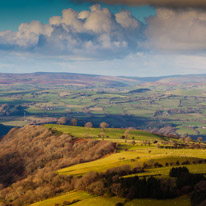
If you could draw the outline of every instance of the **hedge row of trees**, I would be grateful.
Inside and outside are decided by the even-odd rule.
[[[67,119],[66,117],[62,117],[58,119],[58,124],[62,124],[60,125],[66,124],[67,120]],[[109,128],[109,124],[105,122],[101,122],[100,125],[99,125],[103,132],[108,126]],[[77,126],[77,119],[73,118],[70,120],[70,124],[73,126]],[[84,125],[84,127],[91,128],[93,127],[93,123],[91,122],[86,122]]]
[[[75,185],[76,189],[88,191],[90,193],[97,195],[102,195],[106,194],[112,196],[117,196],[128,199],[141,198],[146,198],[165,199],[172,198],[183,195],[187,194],[191,194],[191,202],[193,206],[206,203],[206,179],[204,175],[198,174],[191,174],[186,167],[172,168],[170,172],[170,176],[177,179],[165,179],[151,177],[147,178],[139,178],[136,176],[134,177],[122,178],[123,175],[131,174],[132,172],[127,165],[123,167],[117,168],[113,170],[109,170],[105,173],[90,172],[81,178],[78,179]]]
[[[100,196],[106,194],[110,196],[116,196],[128,199],[129,200],[136,198],[144,198],[167,199],[190,193],[192,206],[203,204],[206,198],[206,179],[203,175],[197,174],[191,174],[186,167],[172,168],[170,172],[170,176],[176,179],[165,179],[151,177],[147,178],[130,177],[126,178],[122,178],[122,176],[143,171],[132,169],[127,165],[123,166],[109,169],[104,173],[90,172],[81,177],[67,176],[59,175],[56,173],[49,170],[48,168],[40,169],[35,174],[31,175],[24,179],[13,184],[11,187],[1,190],[0,197],[5,203],[5,205],[9,205],[20,206],[25,205],[55,196],[63,192],[74,190],[83,190],[95,195]]]

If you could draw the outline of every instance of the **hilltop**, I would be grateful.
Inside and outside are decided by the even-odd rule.
[[[95,75],[90,74],[70,73],[37,72],[35,73],[26,73],[20,74],[14,73],[16,74],[10,73],[0,73],[0,86],[22,85],[29,85],[38,84],[40,88],[44,85],[48,85],[52,86],[53,85],[60,86],[64,85],[66,86],[89,87],[96,87],[109,88],[122,87],[138,85],[146,84],[148,83],[169,85],[173,84],[175,85],[187,83],[188,84],[193,84],[204,83],[206,79],[206,74],[182,75],[163,76],[157,77],[141,77],[119,76]]]
[[[141,83],[141,81],[139,80],[129,78],[125,77],[105,76],[101,75],[79,74],[75,73],[54,73],[39,72],[35,73],[15,74],[0,73],[0,85],[4,85],[7,86],[19,84],[26,85],[32,85],[36,84],[40,87],[42,87],[42,85],[55,86],[53,85],[59,86],[63,86],[61,85],[67,86],[88,87],[105,87],[103,88],[124,87],[130,85],[135,85]]]

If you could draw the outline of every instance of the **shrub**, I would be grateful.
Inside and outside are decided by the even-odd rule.
[[[123,203],[119,202],[114,205],[116,206],[123,206]]]
[[[189,170],[185,167],[176,167],[178,168],[173,168],[171,169],[169,174],[171,178],[172,177],[179,177],[185,174],[189,174]]]
[[[187,161],[182,162],[182,165],[189,165],[190,163],[191,162],[187,160]]]

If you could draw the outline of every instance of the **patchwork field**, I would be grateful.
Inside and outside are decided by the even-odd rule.
[[[109,123],[110,127],[121,128],[133,127],[150,131],[155,130],[157,132],[162,128],[171,126],[178,135],[188,135],[194,138],[201,136],[206,139],[206,131],[205,127],[206,123],[206,94],[205,92],[206,86],[204,77],[189,76],[185,77],[159,78],[152,82],[143,78],[110,77],[72,74],[58,74],[46,73],[44,74],[39,73],[31,74],[17,75],[18,82],[12,82],[8,77],[8,84],[0,84],[0,117],[1,115],[0,123],[9,126],[22,126],[28,123],[33,123],[42,124],[41,119],[46,119],[47,123],[57,122],[57,119],[64,116],[68,119],[67,124],[69,124],[70,119],[76,118],[79,126],[83,126],[87,121],[93,122],[94,127],[99,127],[99,124],[104,121]],[[5,83],[7,76],[5,73],[2,77]],[[25,85],[25,79],[30,79]],[[80,83],[75,82],[77,77]]]

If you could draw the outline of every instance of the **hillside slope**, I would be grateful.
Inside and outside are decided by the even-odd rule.
[[[17,205],[26,205],[35,201],[50,197],[57,193],[65,190],[70,187],[69,181],[69,177],[60,176],[54,171],[67,166],[95,160],[116,151],[116,144],[111,142],[94,140],[81,138],[74,138],[67,134],[60,134],[62,133],[52,131],[42,126],[28,125],[22,128],[14,128],[5,136],[1,139],[0,144],[0,200],[2,199],[6,204]],[[32,192],[32,197],[28,197],[28,192]]]
[[[112,87],[119,87],[142,83],[141,82],[140,80],[132,79],[125,77],[115,77],[111,76],[93,75],[86,74],[64,73],[56,73],[36,72],[38,73],[24,74],[11,74],[1,73],[0,76],[0,85],[15,85],[17,84],[32,85],[36,84],[41,85],[52,85],[50,86],[57,85],[61,86],[64,85],[68,86],[89,87],[97,86]]]
[[[67,166],[76,164],[81,162],[85,162],[97,159],[107,154],[115,151],[115,144],[110,142],[93,140],[85,139],[73,139],[70,135],[64,134],[56,134],[52,131],[42,126],[32,125],[34,126],[26,126],[19,129],[15,128],[10,131],[0,142],[0,168],[4,168],[0,170],[0,182],[6,184],[12,183],[21,178],[33,173],[40,168],[47,167],[52,168],[52,170],[56,170]]]

